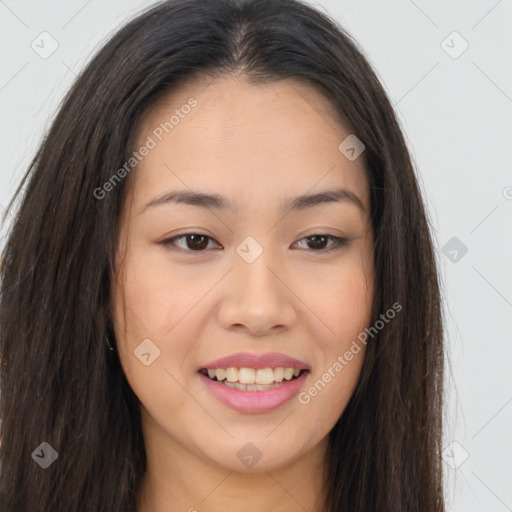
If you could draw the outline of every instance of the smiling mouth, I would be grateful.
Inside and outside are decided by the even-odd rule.
[[[199,373],[218,383],[233,389],[244,391],[263,391],[280,387],[287,382],[293,381],[304,373],[308,371],[290,367],[270,367],[258,369],[244,367],[240,368],[229,367],[224,369],[223,368],[211,369],[202,368]]]

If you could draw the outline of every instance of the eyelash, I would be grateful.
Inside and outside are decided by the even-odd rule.
[[[310,251],[322,253],[328,253],[342,249],[348,245],[351,241],[350,239],[339,237],[333,235],[323,234],[318,234],[314,234],[303,238],[298,241],[299,242],[303,240],[311,239],[317,237],[327,238],[333,240],[334,242],[329,248],[316,250],[311,248]],[[184,233],[162,241],[160,243],[171,250],[175,250],[171,248],[176,240],[190,236],[197,235],[211,240],[215,240],[211,237],[200,233],[190,232],[188,233]],[[179,248],[178,251],[189,253],[199,253],[206,252],[206,249],[200,250],[192,250]]]

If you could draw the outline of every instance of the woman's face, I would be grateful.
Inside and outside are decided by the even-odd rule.
[[[117,346],[124,372],[140,402],[146,450],[169,461],[187,457],[235,471],[260,471],[281,468],[324,447],[327,435],[344,410],[356,386],[364,358],[364,345],[348,360],[344,356],[370,321],[374,282],[369,192],[363,156],[349,159],[337,148],[349,134],[335,121],[328,102],[312,87],[289,80],[253,86],[231,76],[213,81],[195,82],[173,92],[148,113],[138,132],[138,164],[130,177],[130,193],[124,207],[118,250],[118,279],[114,287],[113,308]],[[337,247],[336,237],[349,240]]]

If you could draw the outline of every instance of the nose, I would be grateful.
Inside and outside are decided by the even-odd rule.
[[[296,297],[290,288],[283,273],[276,268],[275,261],[271,262],[264,251],[253,263],[247,263],[236,255],[235,266],[223,284],[223,298],[218,313],[219,322],[224,329],[245,332],[250,335],[260,337],[291,329],[297,320],[297,313],[294,301]]]

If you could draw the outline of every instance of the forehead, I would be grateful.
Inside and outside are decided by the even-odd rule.
[[[342,126],[332,105],[316,88],[295,80],[283,80],[254,85],[231,75],[218,78],[205,78],[187,83],[164,96],[148,111],[139,127],[136,148],[140,147],[152,139],[154,146],[139,163],[133,176],[136,205],[148,200],[154,195],[177,188],[220,193],[234,199],[257,195],[266,201],[316,191],[335,186],[347,187],[357,194],[368,208],[369,198],[364,155],[353,161],[348,160],[337,148],[350,133]]]

